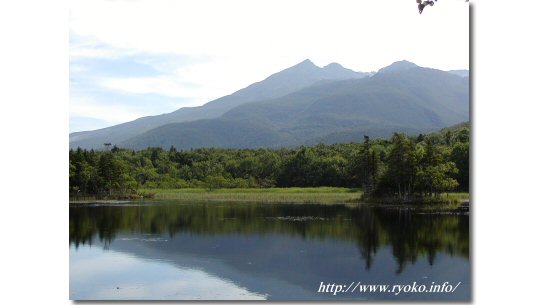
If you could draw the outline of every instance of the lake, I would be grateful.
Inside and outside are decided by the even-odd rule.
[[[70,300],[342,300],[471,300],[469,249],[469,216],[460,214],[423,212],[405,208],[372,207],[357,205],[285,204],[217,202],[176,202],[169,201],[120,204],[101,204],[70,206],[69,250],[70,254]],[[372,286],[363,285],[388,285],[391,291],[372,291]],[[421,285],[430,291],[419,292]]]

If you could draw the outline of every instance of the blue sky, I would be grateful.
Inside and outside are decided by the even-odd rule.
[[[395,61],[405,59],[423,66],[444,69],[467,69],[469,64],[469,29],[468,6],[464,1],[440,1],[419,15],[414,1],[389,0],[375,1],[340,0],[336,1],[230,0],[225,1],[207,0],[188,1],[158,0],[73,0],[70,4],[70,132],[102,128],[146,116],[170,112],[182,107],[201,105],[216,98],[226,95],[308,58],[321,67],[334,61],[357,71],[375,71]]]
[[[184,106],[198,105],[203,96],[160,86],[152,85],[152,81],[164,78],[168,75],[172,74],[177,67],[187,62],[192,63],[192,59],[172,54],[152,54],[137,53],[133,54],[123,54],[116,56],[72,56],[70,62],[70,131],[89,130],[135,119],[141,116],[159,114],[171,111]],[[72,46],[83,39],[71,33],[70,38]],[[181,82],[182,86],[196,90],[199,86],[193,83]],[[105,47],[97,46],[94,50],[111,50]]]

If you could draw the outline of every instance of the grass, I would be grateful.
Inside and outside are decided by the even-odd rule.
[[[139,190],[143,193],[150,194],[156,199],[182,200],[189,201],[240,201],[263,202],[311,203],[344,203],[357,202],[362,195],[362,191],[358,189],[341,188],[331,187],[318,187],[316,188],[246,188],[224,189],[215,189],[211,190],[205,189],[147,189]]]
[[[467,192],[451,192],[449,193],[445,193],[441,194],[442,199],[443,198],[447,198],[451,201],[465,201],[470,199],[469,193]]]
[[[450,192],[448,193],[442,193],[440,197],[444,202],[440,204],[438,203],[427,203],[423,204],[421,208],[437,210],[438,209],[455,209],[459,207],[461,203],[465,201],[469,201],[470,199],[469,193],[465,192]]]
[[[439,195],[441,196],[437,198],[433,197],[422,197],[418,196],[411,200],[407,201],[396,198],[389,197],[371,198],[366,199],[366,202],[373,204],[392,205],[408,205],[420,207],[425,208],[434,208],[453,209],[458,207],[462,202],[471,200],[468,192],[446,192]]]
[[[139,189],[137,193],[145,198],[150,198],[162,200],[199,201],[225,201],[232,202],[236,201],[251,202],[292,203],[322,203],[326,204],[335,203],[358,203],[363,193],[360,189],[343,188],[333,187],[308,187],[304,188],[296,187],[290,188],[236,188],[216,189],[210,190],[202,188],[168,189]],[[445,203],[441,204],[424,202],[423,206],[450,208],[456,208],[462,201],[469,200],[469,193],[461,193],[451,192],[449,193],[442,193],[440,198]],[[80,198],[75,201],[87,201],[92,198]]]

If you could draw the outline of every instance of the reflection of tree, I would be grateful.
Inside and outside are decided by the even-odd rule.
[[[468,257],[469,225],[467,216],[453,215],[425,214],[417,213],[413,211],[405,209],[384,210],[376,209],[376,218],[380,221],[385,240],[391,245],[393,253],[398,265],[397,273],[402,272],[407,262],[415,263],[419,257],[426,257],[430,265],[434,264],[437,252],[443,252],[452,256],[455,255]]]
[[[369,270],[372,264],[380,242],[379,237],[379,224],[376,220],[372,209],[364,209],[360,210],[356,210],[355,215],[356,223],[359,228],[357,231],[357,244],[361,255],[365,261],[365,266],[366,270]]]
[[[418,258],[425,257],[432,266],[435,262],[436,255],[440,252],[465,257],[469,256],[469,227],[468,216],[424,214],[404,209],[390,209],[355,207],[347,207],[343,205],[285,205],[216,203],[200,204],[171,204],[113,207],[109,206],[89,207],[70,207],[70,243],[77,247],[81,244],[92,244],[95,237],[108,246],[118,233],[137,233],[168,234],[171,238],[178,233],[188,233],[206,235],[233,234],[281,234],[299,236],[305,239],[337,239],[354,241],[365,262],[365,269],[370,268],[380,247],[389,246],[397,263],[397,273],[402,272],[407,264],[416,262]]]

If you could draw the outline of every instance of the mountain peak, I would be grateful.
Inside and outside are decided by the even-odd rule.
[[[309,59],[305,59],[297,64],[272,75],[272,76],[277,75],[284,72],[285,73],[307,73],[309,72],[321,70],[321,68],[317,66]]]
[[[329,75],[330,75],[330,78],[337,79],[344,79],[361,78],[366,76],[365,73],[360,72],[356,72],[350,69],[344,67],[338,63],[334,62],[323,67],[323,71]]]
[[[378,73],[394,72],[398,72],[415,68],[420,66],[406,60],[400,60],[402,61],[397,61],[388,66],[383,68],[378,71]]]
[[[306,59],[296,65],[297,66],[313,66],[317,67],[310,59]]]
[[[329,64],[324,67],[324,69],[329,68],[343,68],[343,66],[338,63],[334,62],[333,62]]]
[[[329,72],[329,73],[333,72],[348,71],[353,71],[351,70],[346,68],[339,64],[340,63],[333,62],[323,67],[323,70]]]

